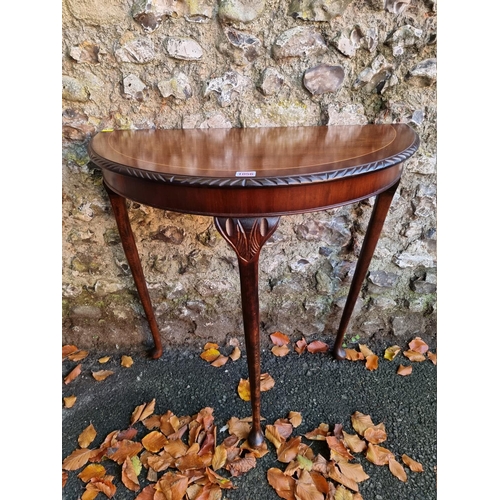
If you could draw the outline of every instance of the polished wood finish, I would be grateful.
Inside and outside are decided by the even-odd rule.
[[[149,130],[102,132],[92,138],[88,148],[90,160],[102,169],[104,184],[109,194],[126,255],[151,329],[155,346],[153,357],[159,357],[162,351],[160,337],[126,211],[125,198],[157,208],[185,213],[214,216],[217,229],[236,253],[239,265],[244,326],[251,392],[253,423],[249,443],[257,447],[263,440],[260,418],[260,359],[259,336],[258,262],[261,248],[276,229],[280,216],[328,209],[377,196],[342,316],[333,349],[335,359],[345,358],[342,342],[388,211],[402,173],[404,161],[415,153],[419,145],[418,135],[406,124],[381,125],[239,129]]]

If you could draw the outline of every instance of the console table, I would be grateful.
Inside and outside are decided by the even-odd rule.
[[[124,249],[154,340],[153,359],[162,355],[161,339],[127,212],[126,199],[160,209],[184,213],[213,216],[216,228],[236,253],[239,266],[242,307],[252,406],[252,429],[248,439],[251,446],[258,446],[264,439],[260,422],[260,353],[259,330],[258,265],[261,248],[277,228],[281,216],[330,209],[376,196],[375,202],[339,326],[332,354],[337,360],[346,357],[341,344],[392,200],[402,174],[403,164],[419,147],[419,136],[406,124],[375,125],[169,130],[124,130],[102,131],[91,139],[88,150],[91,161],[101,169]]]

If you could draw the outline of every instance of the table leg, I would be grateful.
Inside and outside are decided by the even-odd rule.
[[[161,339],[151,302],[135,241],[131,227],[126,204],[126,199],[113,191],[104,184],[110,200],[126,257],[130,267],[139,296],[145,312],[147,320],[151,330],[154,342],[154,347],[151,351],[150,354],[153,359],[159,358],[163,353]]]
[[[223,237],[235,251],[238,259],[240,277],[241,295],[245,339],[251,396],[252,412],[252,428],[247,440],[251,446],[259,446],[264,440],[260,419],[260,376],[261,372],[260,361],[259,308],[258,285],[258,262],[260,251],[264,244],[277,228],[280,218],[276,217],[248,218],[232,218],[214,217],[215,223],[217,229]]]
[[[333,349],[333,354],[336,359],[345,359],[345,352],[342,346],[343,341],[356,301],[365,278],[387,214],[395,192],[399,184],[399,180],[397,183],[385,191],[377,195],[365,237],[362,246],[344,309],[342,315],[338,331]]]

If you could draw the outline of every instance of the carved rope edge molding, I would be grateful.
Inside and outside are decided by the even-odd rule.
[[[280,177],[245,178],[211,177],[197,177],[157,173],[117,164],[103,159],[99,156],[89,147],[89,155],[91,162],[101,168],[124,175],[141,178],[146,180],[174,184],[186,184],[196,186],[229,187],[257,187],[294,185],[328,181],[338,178],[357,175],[386,168],[403,162],[409,158],[417,151],[420,142],[418,135],[412,145],[402,152],[384,159],[352,167],[321,173],[306,175],[292,175]]]

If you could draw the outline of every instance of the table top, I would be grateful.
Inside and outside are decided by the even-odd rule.
[[[110,170],[123,175],[176,184],[244,187],[325,182],[337,178],[343,178],[383,169],[403,162],[417,150],[419,143],[418,135],[406,124],[375,124],[371,125],[260,128],[120,130],[99,133],[93,137],[89,145],[89,154],[92,161],[104,170]]]

